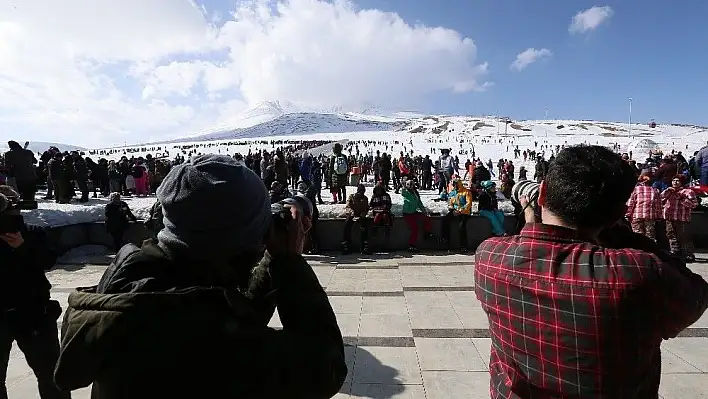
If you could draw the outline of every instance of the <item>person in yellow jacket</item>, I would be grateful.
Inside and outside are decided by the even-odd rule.
[[[453,182],[453,190],[448,193],[448,213],[443,220],[442,233],[443,239],[450,245],[451,242],[450,237],[451,229],[453,222],[456,222],[458,227],[459,247],[461,253],[466,253],[468,245],[467,238],[467,230],[466,226],[471,213],[473,200],[471,191],[465,187],[460,179],[455,179]]]

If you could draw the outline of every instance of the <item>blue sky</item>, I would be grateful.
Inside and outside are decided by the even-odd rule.
[[[633,121],[708,124],[707,84],[708,46],[708,1],[686,0],[671,2],[628,0],[604,3],[575,0],[131,0],[98,3],[81,0],[58,2],[51,0],[0,0],[0,123],[7,130],[36,141],[61,141],[93,146],[184,137],[211,130],[238,127],[244,111],[264,101],[285,101],[328,108],[339,106],[350,110],[369,103],[392,109],[451,114],[500,114],[516,119],[541,119],[547,106],[550,119],[628,120],[628,98],[633,97]],[[535,54],[539,57],[526,57],[512,69],[518,54]],[[585,29],[570,29],[575,20],[582,22]]]
[[[357,5],[397,12],[408,21],[449,27],[474,40],[478,48],[478,58],[490,63],[489,79],[496,84],[486,92],[457,95],[442,92],[426,104],[430,111],[457,113],[504,113],[516,118],[543,118],[545,106],[549,108],[549,118],[582,118],[624,121],[628,116],[628,98],[633,97],[633,120],[647,122],[652,118],[663,121],[708,124],[708,26],[705,21],[708,16],[708,2],[685,0],[672,2],[625,0],[607,4],[578,0],[552,0],[534,1],[512,0],[415,0],[358,0]],[[572,16],[583,10],[604,4],[613,7],[613,15],[595,30],[581,35],[571,35],[568,31]],[[520,72],[510,71],[509,66],[516,54],[529,47],[547,48],[554,53],[550,59],[532,65]]]

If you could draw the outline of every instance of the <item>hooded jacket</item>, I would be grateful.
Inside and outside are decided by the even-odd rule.
[[[92,399],[191,398],[329,398],[339,390],[347,374],[342,337],[330,304],[312,269],[301,256],[295,255],[270,259],[266,273],[271,281],[267,294],[249,295],[230,287],[230,281],[217,277],[219,269],[181,259],[177,261],[171,259],[152,241],[146,241],[141,249],[129,244],[122,249],[97,286],[78,290],[70,295],[62,327],[62,345],[54,376],[58,386],[65,390],[75,390],[92,384]],[[266,326],[273,309],[263,304],[269,296],[277,305],[283,328],[280,332]]]
[[[498,202],[497,198],[496,193],[485,190],[481,190],[478,198],[479,204],[478,208],[481,212],[483,210],[492,211],[498,211]]]
[[[449,193],[448,198],[450,208],[454,210],[460,214],[466,215],[470,215],[471,213],[473,199],[472,198],[472,193],[466,188],[464,186],[461,181],[457,180],[455,184],[454,190]]]

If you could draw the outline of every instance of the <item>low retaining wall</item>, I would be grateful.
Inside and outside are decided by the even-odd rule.
[[[49,234],[57,250],[63,253],[73,248],[84,245],[99,245],[112,246],[112,240],[105,228],[105,224],[96,222],[55,227],[49,229]],[[344,219],[321,219],[317,226],[321,251],[339,251],[342,239],[344,224]],[[467,224],[469,250],[473,250],[483,241],[491,235],[491,226],[488,220],[480,216],[472,215]],[[708,213],[696,212],[693,216],[689,229],[693,235],[696,248],[708,248]],[[409,229],[401,217],[396,217],[390,237],[389,246],[395,250],[405,250],[408,246]],[[138,244],[152,234],[140,223],[131,224],[123,239]],[[424,241],[420,236],[418,243],[420,249],[429,250],[442,249],[438,244]],[[668,248],[665,236],[664,222],[659,222],[657,226],[658,239],[661,244]],[[352,250],[356,250],[359,246],[359,226],[356,222],[352,230],[353,245]],[[432,226],[434,234],[439,234],[441,230],[442,217],[432,217]],[[507,216],[505,222],[507,229],[512,230],[517,222],[513,216]],[[457,230],[453,224],[451,235],[453,245],[457,247],[458,239]],[[370,239],[372,249],[376,250],[376,240]],[[383,239],[383,230],[379,234]]]

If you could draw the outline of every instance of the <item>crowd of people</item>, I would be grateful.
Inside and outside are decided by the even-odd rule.
[[[326,203],[345,205],[346,220],[341,245],[343,254],[353,250],[352,227],[358,222],[360,253],[391,249],[388,244],[394,217],[401,216],[409,229],[409,251],[416,252],[421,223],[425,239],[435,241],[451,251],[451,226],[458,226],[459,252],[467,252],[467,221],[472,212],[472,203],[476,202],[479,215],[489,220],[494,236],[507,234],[498,200],[511,198],[514,185],[529,178],[524,164],[517,168],[514,162],[526,163],[535,161],[532,179],[539,183],[543,180],[555,155],[568,144],[556,145],[535,141],[532,148],[521,149],[512,142],[506,144],[514,159],[483,160],[476,156],[474,148],[452,156],[449,148],[429,148],[438,158],[414,153],[412,143],[371,141],[335,143],[331,152],[321,151],[315,155],[308,151],[332,143],[325,141],[274,141],[256,140],[245,144],[272,148],[229,155],[259,175],[270,193],[272,202],[277,202],[298,192],[307,195],[315,205],[314,222],[320,217],[316,206]],[[45,182],[47,189],[45,199],[67,204],[76,196],[77,203],[88,203],[90,195],[112,198],[106,210],[107,225],[117,250],[123,243],[122,237],[134,217],[121,197],[154,195],[165,177],[173,167],[183,164],[189,157],[236,143],[205,143],[176,146],[179,151],[173,158],[160,146],[134,148],[135,152],[155,151],[155,155],[131,156],[124,151],[119,159],[109,160],[104,157],[119,155],[108,150],[92,150],[89,155],[100,157],[95,161],[79,151],[62,152],[53,146],[37,156],[15,141],[11,141],[0,168],[0,173],[29,203],[33,202],[38,182]],[[638,174],[638,183],[628,203],[627,219],[636,231],[655,239],[656,220],[663,220],[672,251],[693,259],[691,240],[685,227],[698,203],[696,193],[703,195],[702,189],[688,188],[708,172],[708,156],[703,149],[686,161],[681,151],[664,155],[653,153],[638,163],[629,152],[621,155]],[[447,202],[449,210],[437,235],[430,231],[430,212],[423,204],[419,190],[437,192],[438,200]],[[158,202],[151,210],[147,226],[156,233],[162,228],[160,207]],[[395,216],[391,210],[391,191],[403,197],[403,213]],[[317,229],[313,229],[307,241],[310,253],[318,253]],[[371,148],[395,149],[393,144],[404,149],[395,155]],[[376,186],[371,199],[367,198],[362,184]],[[347,193],[347,187],[358,186],[356,193]],[[470,156],[463,163],[459,154]],[[323,192],[329,192],[331,199],[323,198]],[[114,208],[113,203],[124,204]]]
[[[587,145],[554,148],[547,161],[543,152],[530,152],[536,164],[532,181],[513,164],[524,153],[514,150],[514,160],[482,161],[473,153],[464,165],[445,148],[435,160],[404,151],[397,156],[359,151],[356,143],[335,143],[328,154],[314,155],[311,147],[281,147],[242,155],[194,154],[187,159],[126,158],[112,164],[126,182],[96,176],[89,165],[85,177],[76,170],[91,163],[81,153],[53,153],[43,161],[14,141],[2,160],[9,185],[0,185],[0,306],[0,339],[6,367],[12,342],[16,340],[37,377],[41,398],[70,398],[70,391],[92,385],[92,398],[206,397],[327,398],[337,394],[348,374],[342,335],[326,294],[303,255],[308,247],[316,250],[317,215],[323,189],[347,209],[342,251],[351,252],[351,232],[358,222],[363,252],[369,252],[369,228],[377,235],[390,236],[393,218],[391,192],[401,192],[411,251],[415,251],[421,225],[424,239],[450,244],[451,229],[458,228],[459,250],[467,251],[466,233],[473,202],[478,202],[480,215],[490,220],[494,234],[475,250],[475,293],[488,317],[492,343],[489,363],[492,398],[611,397],[657,397],[660,377],[660,342],[676,336],[700,317],[708,306],[708,283],[685,265],[693,257],[684,225],[698,201],[688,182],[708,183],[708,145],[687,161],[680,153],[654,154],[639,163],[607,147]],[[46,233],[23,223],[21,210],[35,188],[43,167],[56,195],[64,183],[76,184],[83,197],[90,180],[97,194],[109,196],[106,225],[115,234],[137,219],[120,195],[157,195],[148,223],[156,234],[140,245],[122,243],[122,235],[114,234],[117,255],[96,286],[81,288],[70,294],[59,343],[57,333],[58,303],[50,299],[50,285],[43,273],[57,261]],[[516,199],[522,224],[519,232],[506,232],[498,205],[497,181],[505,192],[517,180],[535,188],[518,197],[515,189],[507,197]],[[448,207],[441,232],[435,234],[419,190],[435,190]],[[664,218],[671,251],[661,249],[653,236],[658,218]],[[72,174],[73,180],[55,180],[51,168],[55,159]],[[279,331],[266,326],[277,308],[283,328]],[[371,199],[367,197],[365,182],[375,185]],[[110,173],[112,162],[95,162]],[[356,192],[346,193],[354,179]],[[131,176],[140,190],[127,183]]]

